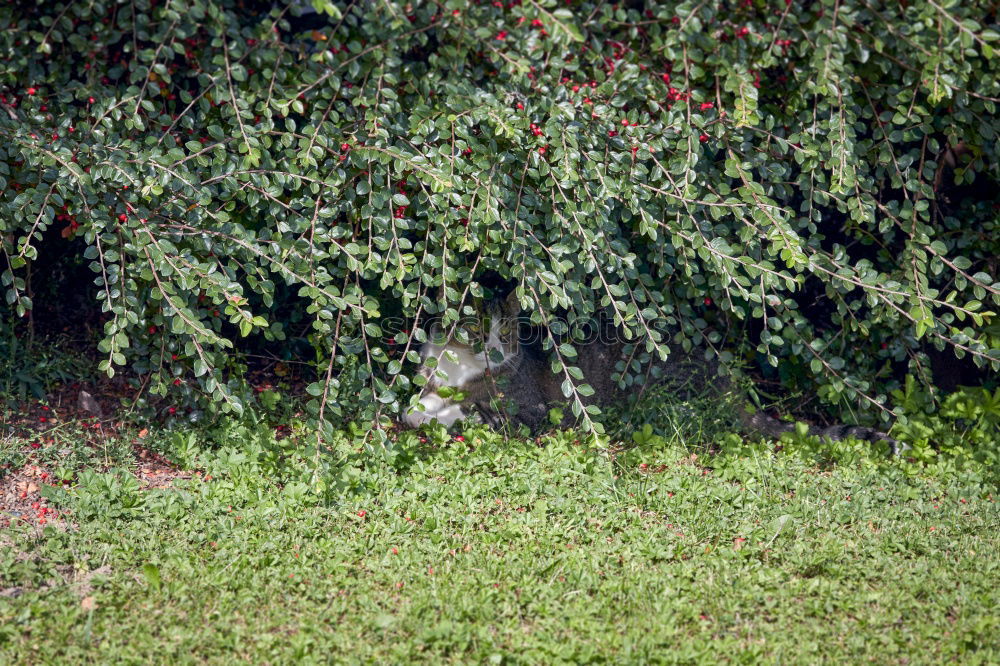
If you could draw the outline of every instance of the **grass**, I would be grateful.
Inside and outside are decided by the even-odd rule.
[[[381,442],[345,434],[336,451],[315,468],[313,452],[280,438],[266,424],[248,419],[204,431],[181,427],[150,432],[133,447],[134,433],[122,433],[98,455],[83,455],[85,436],[69,428],[61,440],[26,456],[23,473],[36,455],[52,468],[59,456],[76,461],[72,485],[41,488],[48,504],[64,512],[46,523],[15,520],[0,538],[0,663],[380,662],[595,663],[855,663],[997,663],[1000,615],[1000,519],[991,469],[939,462],[933,467],[871,456],[859,446],[785,449],[726,438],[721,451],[710,456],[645,431],[632,449],[617,454],[589,448],[569,432],[536,441],[504,438],[482,429],[469,430],[460,442],[438,430],[422,442],[414,432]],[[170,472],[170,483],[149,483],[158,459],[145,449],[155,449],[191,473]],[[15,460],[26,441],[4,442],[3,459]]]

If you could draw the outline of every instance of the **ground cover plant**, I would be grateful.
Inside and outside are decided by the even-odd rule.
[[[47,419],[42,433],[24,426],[0,439],[0,658],[5,663],[302,661],[363,662],[618,663],[765,662],[994,663],[1000,655],[996,629],[1000,614],[1000,513],[995,498],[1000,474],[995,396],[962,392],[947,400],[949,408],[909,419],[946,446],[912,448],[905,457],[888,459],[865,443],[788,438],[784,443],[752,442],[720,430],[712,404],[670,404],[669,395],[650,396],[662,409],[648,409],[649,422],[629,425],[595,449],[586,433],[558,432],[534,440],[508,439],[480,426],[452,435],[439,428],[388,433],[378,442],[361,428],[338,431],[330,457],[314,457],[306,421],[276,395],[273,410],[197,427],[178,419],[151,428],[123,422],[63,419],[63,410],[35,403],[28,416]]]

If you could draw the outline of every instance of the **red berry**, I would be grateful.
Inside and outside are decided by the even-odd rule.
[[[156,326],[152,325],[148,327],[148,332],[151,334],[155,334],[157,330]]]
[[[702,134],[699,136],[699,140],[704,143],[708,141],[710,137],[706,134]]]
[[[27,94],[30,96],[34,96],[37,92],[36,88],[30,86],[27,90]]]
[[[126,222],[127,220],[127,214],[123,213],[118,216],[119,221],[122,222]]]
[[[714,107],[714,104],[711,102],[705,102],[700,105],[700,109],[702,110],[706,110],[710,109]]]
[[[366,511],[364,510],[359,510],[357,513],[358,516],[362,518],[364,518],[366,515]]]
[[[708,297],[706,297],[703,302],[704,302],[704,305],[709,306],[713,305],[712,304],[712,299]]]
[[[88,103],[91,104],[95,103],[95,101],[96,101],[94,97],[89,97],[88,99]]]
[[[343,151],[347,151],[350,149],[350,145],[347,143],[342,143],[341,146],[341,150]]]

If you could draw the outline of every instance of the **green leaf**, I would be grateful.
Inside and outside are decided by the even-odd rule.
[[[159,591],[161,587],[161,579],[159,567],[151,563],[145,563],[142,568],[144,577],[148,585],[155,590]]]

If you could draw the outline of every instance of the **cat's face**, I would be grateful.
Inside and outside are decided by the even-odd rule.
[[[480,359],[484,363],[495,365],[504,359],[518,352],[518,325],[519,305],[512,296],[505,299],[494,299],[473,305],[476,311],[474,315],[461,319],[449,339],[446,332],[437,327],[432,330],[431,341],[427,347],[446,348],[467,358],[472,357]]]

